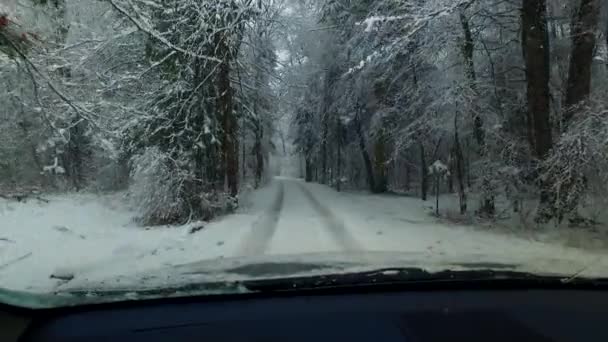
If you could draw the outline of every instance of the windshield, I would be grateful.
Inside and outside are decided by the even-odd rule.
[[[53,296],[80,291],[124,291],[132,295],[154,287],[153,296],[166,296],[169,290],[185,286],[253,279],[274,279],[395,268],[417,268],[432,272],[468,269],[513,270],[539,275],[588,278],[608,277],[608,76],[608,3],[600,0],[561,1],[441,0],[422,1],[352,0],[0,0],[0,289],[0,302],[15,292]],[[214,292],[243,290],[214,286]]]

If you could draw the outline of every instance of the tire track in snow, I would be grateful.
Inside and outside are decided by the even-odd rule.
[[[278,188],[276,197],[270,208],[263,213],[252,225],[251,231],[239,249],[238,255],[242,256],[263,255],[276,231],[279,217],[283,207],[284,197],[284,187],[283,182],[278,182]]]
[[[315,211],[317,211],[325,227],[336,243],[340,245],[340,247],[346,251],[361,251],[365,249],[362,246],[349,232],[342,221],[332,213],[327,206],[322,205],[320,201],[313,195],[311,191],[302,184],[298,182],[298,186],[305,196],[308,199]]]

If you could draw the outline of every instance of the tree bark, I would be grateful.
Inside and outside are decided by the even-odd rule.
[[[526,67],[527,87],[527,102],[529,123],[534,134],[534,151],[536,158],[540,161],[544,160],[552,147],[552,129],[550,115],[550,91],[549,87],[550,75],[550,51],[547,27],[547,9],[545,0],[525,0],[522,6],[522,41]],[[540,180],[540,205],[537,215],[537,220],[542,223],[548,219],[547,211],[551,198],[549,182]],[[541,169],[537,170],[542,173]]]
[[[85,181],[84,169],[85,167],[84,163],[88,155],[88,140],[85,136],[86,126],[86,122],[80,120],[79,116],[74,116],[71,123],[71,127],[69,130],[69,138],[68,142],[64,148],[64,152],[61,156],[62,163],[64,167],[67,176],[75,190],[79,191],[84,187]]]
[[[359,147],[362,157],[364,161],[366,171],[367,181],[370,191],[375,192],[376,186],[374,175],[374,172],[371,159],[366,146],[365,138],[362,131],[361,123],[358,111],[355,117],[355,122],[358,138],[359,143]]]
[[[449,164],[448,162],[449,173],[447,176],[447,180],[448,192],[450,193],[454,193],[454,176],[456,172],[455,167],[455,151],[453,147],[451,154],[450,152]]]
[[[313,177],[312,162],[309,156],[306,156],[305,159],[305,181],[307,182],[311,182],[313,181]]]
[[[460,19],[465,38],[463,46],[463,53],[465,61],[466,71],[467,77],[469,81],[470,88],[476,93],[476,76],[474,62],[474,42],[469,22],[464,13],[464,11],[460,11]],[[492,216],[495,211],[494,195],[487,184],[489,184],[488,175],[483,175],[483,193],[482,204],[480,208],[480,212]],[[483,120],[479,114],[478,115],[475,110],[473,114],[473,131],[475,138],[480,150],[480,155],[484,156],[487,152],[486,149],[485,134],[483,128]],[[462,203],[461,205],[461,212],[462,210]]]
[[[462,10],[460,13],[460,20],[464,35],[464,41],[462,51],[465,62],[465,70],[467,78],[469,81],[469,85],[472,90],[476,91],[476,77],[474,59],[474,45],[473,36],[471,31],[469,22]],[[485,135],[483,129],[483,119],[476,111],[472,113],[474,135],[483,155],[483,151],[485,148]]]
[[[337,158],[336,163],[337,161],[337,171],[336,188],[339,193],[341,191],[342,175],[342,167],[341,163],[342,145],[341,139],[339,139],[337,146]]]
[[[435,208],[435,213],[438,218],[439,216],[439,189],[440,177],[438,173],[437,175],[436,173],[434,182],[435,198],[436,205]]]
[[[522,6],[522,41],[526,67],[527,87],[527,102],[528,112],[531,119],[528,123],[534,133],[534,150],[536,157],[540,160],[545,158],[552,146],[552,136],[550,116],[550,92],[549,88],[550,70],[550,53],[547,29],[546,6],[546,0],[525,0]]]
[[[233,91],[230,79],[230,68],[231,56],[227,41],[227,37],[223,36],[219,38],[218,50],[225,55],[219,67],[218,80],[219,95],[219,107],[223,132],[222,139],[222,155],[225,172],[225,177],[230,195],[234,197],[238,196],[238,182],[239,156],[238,149],[239,147],[237,134],[238,130],[238,124],[233,111]]]
[[[264,131],[263,133],[263,128],[260,123],[257,128],[255,142],[255,152],[256,158],[255,181],[255,188],[259,187],[262,181],[263,172],[264,168],[264,158],[262,148],[262,142]]]
[[[374,168],[375,186],[374,193],[381,193],[386,192],[388,187],[387,174],[387,168],[386,141],[386,137],[384,131],[383,131],[378,134],[377,140],[374,145]]]
[[[472,188],[472,176],[470,171],[471,169],[471,154],[470,152],[465,155],[462,148],[461,147],[460,151],[463,155],[463,172],[464,174],[466,179],[466,183],[468,188]],[[470,151],[470,142],[467,141],[464,151]]]
[[[344,140],[344,128],[342,127],[342,123],[338,115],[337,117],[336,115],[335,124],[337,140],[336,171],[336,188],[338,192],[340,192],[342,183],[342,152]]]
[[[87,129],[87,122],[77,113],[75,113],[68,123],[71,127],[68,129],[69,135],[69,140],[65,147],[65,151],[60,157],[68,178],[75,190],[79,191],[85,184],[85,168],[86,160],[89,155],[89,148],[90,142],[88,137],[86,137]],[[34,4],[45,5],[50,2],[51,7],[45,9],[50,12],[50,16],[55,23],[54,28],[54,35],[56,42],[59,46],[65,46],[67,41],[70,25],[67,19],[68,9],[65,0],[54,0],[50,1],[38,0]],[[66,82],[72,78],[72,71],[70,65],[61,67],[56,71]]]
[[[581,0],[580,7],[574,19],[574,24],[572,30],[572,47],[569,65],[569,70],[565,103],[565,110],[562,123],[563,129],[573,117],[576,111],[575,107],[588,98],[591,88],[591,71],[594,52],[596,44],[596,38],[595,34],[598,27],[598,14],[600,10],[598,4],[598,0]]]
[[[608,49],[608,19],[606,22],[606,26],[604,34],[605,36],[606,42],[606,46]],[[605,62],[607,70],[608,68],[608,57],[606,61]]]
[[[422,142],[419,142],[420,159],[421,177],[421,199],[424,201],[428,200],[427,199],[428,181],[428,170],[424,146]]]
[[[407,191],[411,190],[410,189],[411,175],[410,177],[411,169],[409,163],[410,162],[406,162],[405,167],[405,180],[404,189]]]
[[[327,142],[328,132],[327,113],[322,113],[322,125],[321,146],[320,150],[321,156],[321,171],[320,180],[321,184],[327,184]]]
[[[455,161],[454,161],[457,180],[458,186],[459,199],[460,213],[465,214],[467,210],[467,201],[464,182],[464,159],[460,143],[458,131],[459,131],[458,124],[458,114],[455,114],[454,123],[454,153]]]
[[[244,131],[241,135],[241,161],[242,175],[242,179],[245,180],[247,176],[247,165],[246,152],[247,148],[245,144],[245,142]]]

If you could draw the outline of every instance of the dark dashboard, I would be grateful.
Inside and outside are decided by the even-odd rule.
[[[406,291],[361,289],[341,292],[313,291],[185,298],[97,305],[37,311],[2,309],[0,323],[2,327],[0,335],[2,341],[200,341],[463,341],[608,341],[608,292],[597,290],[420,290]]]

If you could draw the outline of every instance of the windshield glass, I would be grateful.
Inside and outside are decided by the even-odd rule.
[[[216,283],[209,293],[242,291],[239,287],[216,284],[253,279],[271,279],[413,267],[432,272],[469,269],[513,270],[539,275],[588,278],[608,277],[608,101],[608,2],[597,0],[566,1],[436,0],[424,1],[352,0],[0,0],[0,290],[0,302],[18,293],[51,297],[69,293],[124,291],[132,297],[149,289],[148,296],[189,295],[203,292],[186,286]]]

